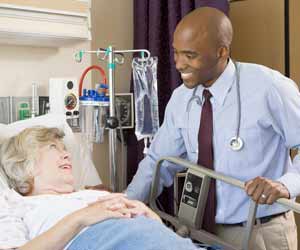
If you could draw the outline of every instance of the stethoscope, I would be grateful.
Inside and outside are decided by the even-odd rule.
[[[237,111],[237,119],[236,134],[230,139],[229,144],[230,148],[234,151],[240,151],[243,147],[244,143],[242,138],[241,138],[239,134],[240,130],[241,116],[241,106],[240,87],[240,70],[237,62],[233,61],[235,67],[236,89],[238,106]],[[188,122],[189,120],[189,114],[191,107],[193,100],[194,102],[195,100],[198,105],[202,105],[201,99],[197,94],[196,96],[197,86],[193,91],[192,97],[188,101],[186,110],[188,114]]]

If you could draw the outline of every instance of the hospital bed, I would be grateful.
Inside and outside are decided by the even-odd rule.
[[[218,237],[201,229],[198,229],[195,227],[187,225],[186,221],[179,216],[172,216],[166,213],[159,209],[157,205],[156,198],[158,195],[158,191],[160,176],[160,169],[164,161],[183,166],[195,173],[199,173],[203,177],[213,178],[235,186],[239,188],[244,189],[244,182],[238,180],[234,178],[223,175],[206,168],[187,161],[180,158],[172,157],[162,157],[157,163],[154,177],[152,182],[150,198],[150,207],[164,220],[170,223],[174,227],[176,231],[194,240],[210,245],[216,245],[220,246],[224,250],[239,250],[226,242],[222,240]],[[248,214],[248,218],[246,226],[245,235],[243,241],[243,245],[242,249],[247,250],[249,249],[248,245],[255,220],[256,216],[257,204],[251,200]],[[300,213],[300,204],[297,203],[288,199],[281,198],[275,201],[295,212]]]

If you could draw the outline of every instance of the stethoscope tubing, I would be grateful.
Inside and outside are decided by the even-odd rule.
[[[235,136],[231,138],[230,143],[230,148],[234,151],[238,151],[242,149],[244,143],[243,142],[242,138],[240,138],[241,115],[241,105],[240,84],[240,64],[239,66],[237,61],[233,61],[235,68],[236,88],[237,102],[238,108],[237,106],[236,121],[237,119],[236,126],[236,131]],[[192,103],[195,99],[198,105],[202,105],[201,98],[197,95],[196,94],[198,87],[195,87],[193,91],[192,96],[188,102],[186,109],[188,124],[189,122],[189,115]],[[191,146],[190,140],[189,136],[189,133],[187,134],[189,143],[188,141],[190,148]]]

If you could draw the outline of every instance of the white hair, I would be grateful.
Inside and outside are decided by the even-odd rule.
[[[40,147],[49,144],[57,139],[63,139],[64,133],[57,128],[48,128],[39,126],[25,129],[17,135],[10,138],[4,141],[1,146],[0,151],[0,163],[2,170],[5,174],[7,178],[9,186],[14,189],[18,192],[23,195],[29,194],[32,190],[34,184],[32,179],[34,179],[33,172],[35,165],[35,161],[37,157],[37,152]]]

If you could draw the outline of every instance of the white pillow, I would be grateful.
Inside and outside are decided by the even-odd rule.
[[[76,189],[82,188],[86,185],[97,185],[102,183],[93,163],[91,156],[92,155],[87,152],[88,146],[84,140],[79,137],[76,138],[74,134],[65,119],[64,115],[51,114],[47,114],[42,116],[15,122],[7,125],[0,123],[0,144],[2,139],[8,138],[17,134],[26,128],[37,126],[56,127],[64,131],[65,135],[64,140],[66,147],[71,154],[72,158],[73,170],[74,175],[76,180],[75,185]],[[7,185],[5,180],[0,171],[0,191],[2,187]]]

